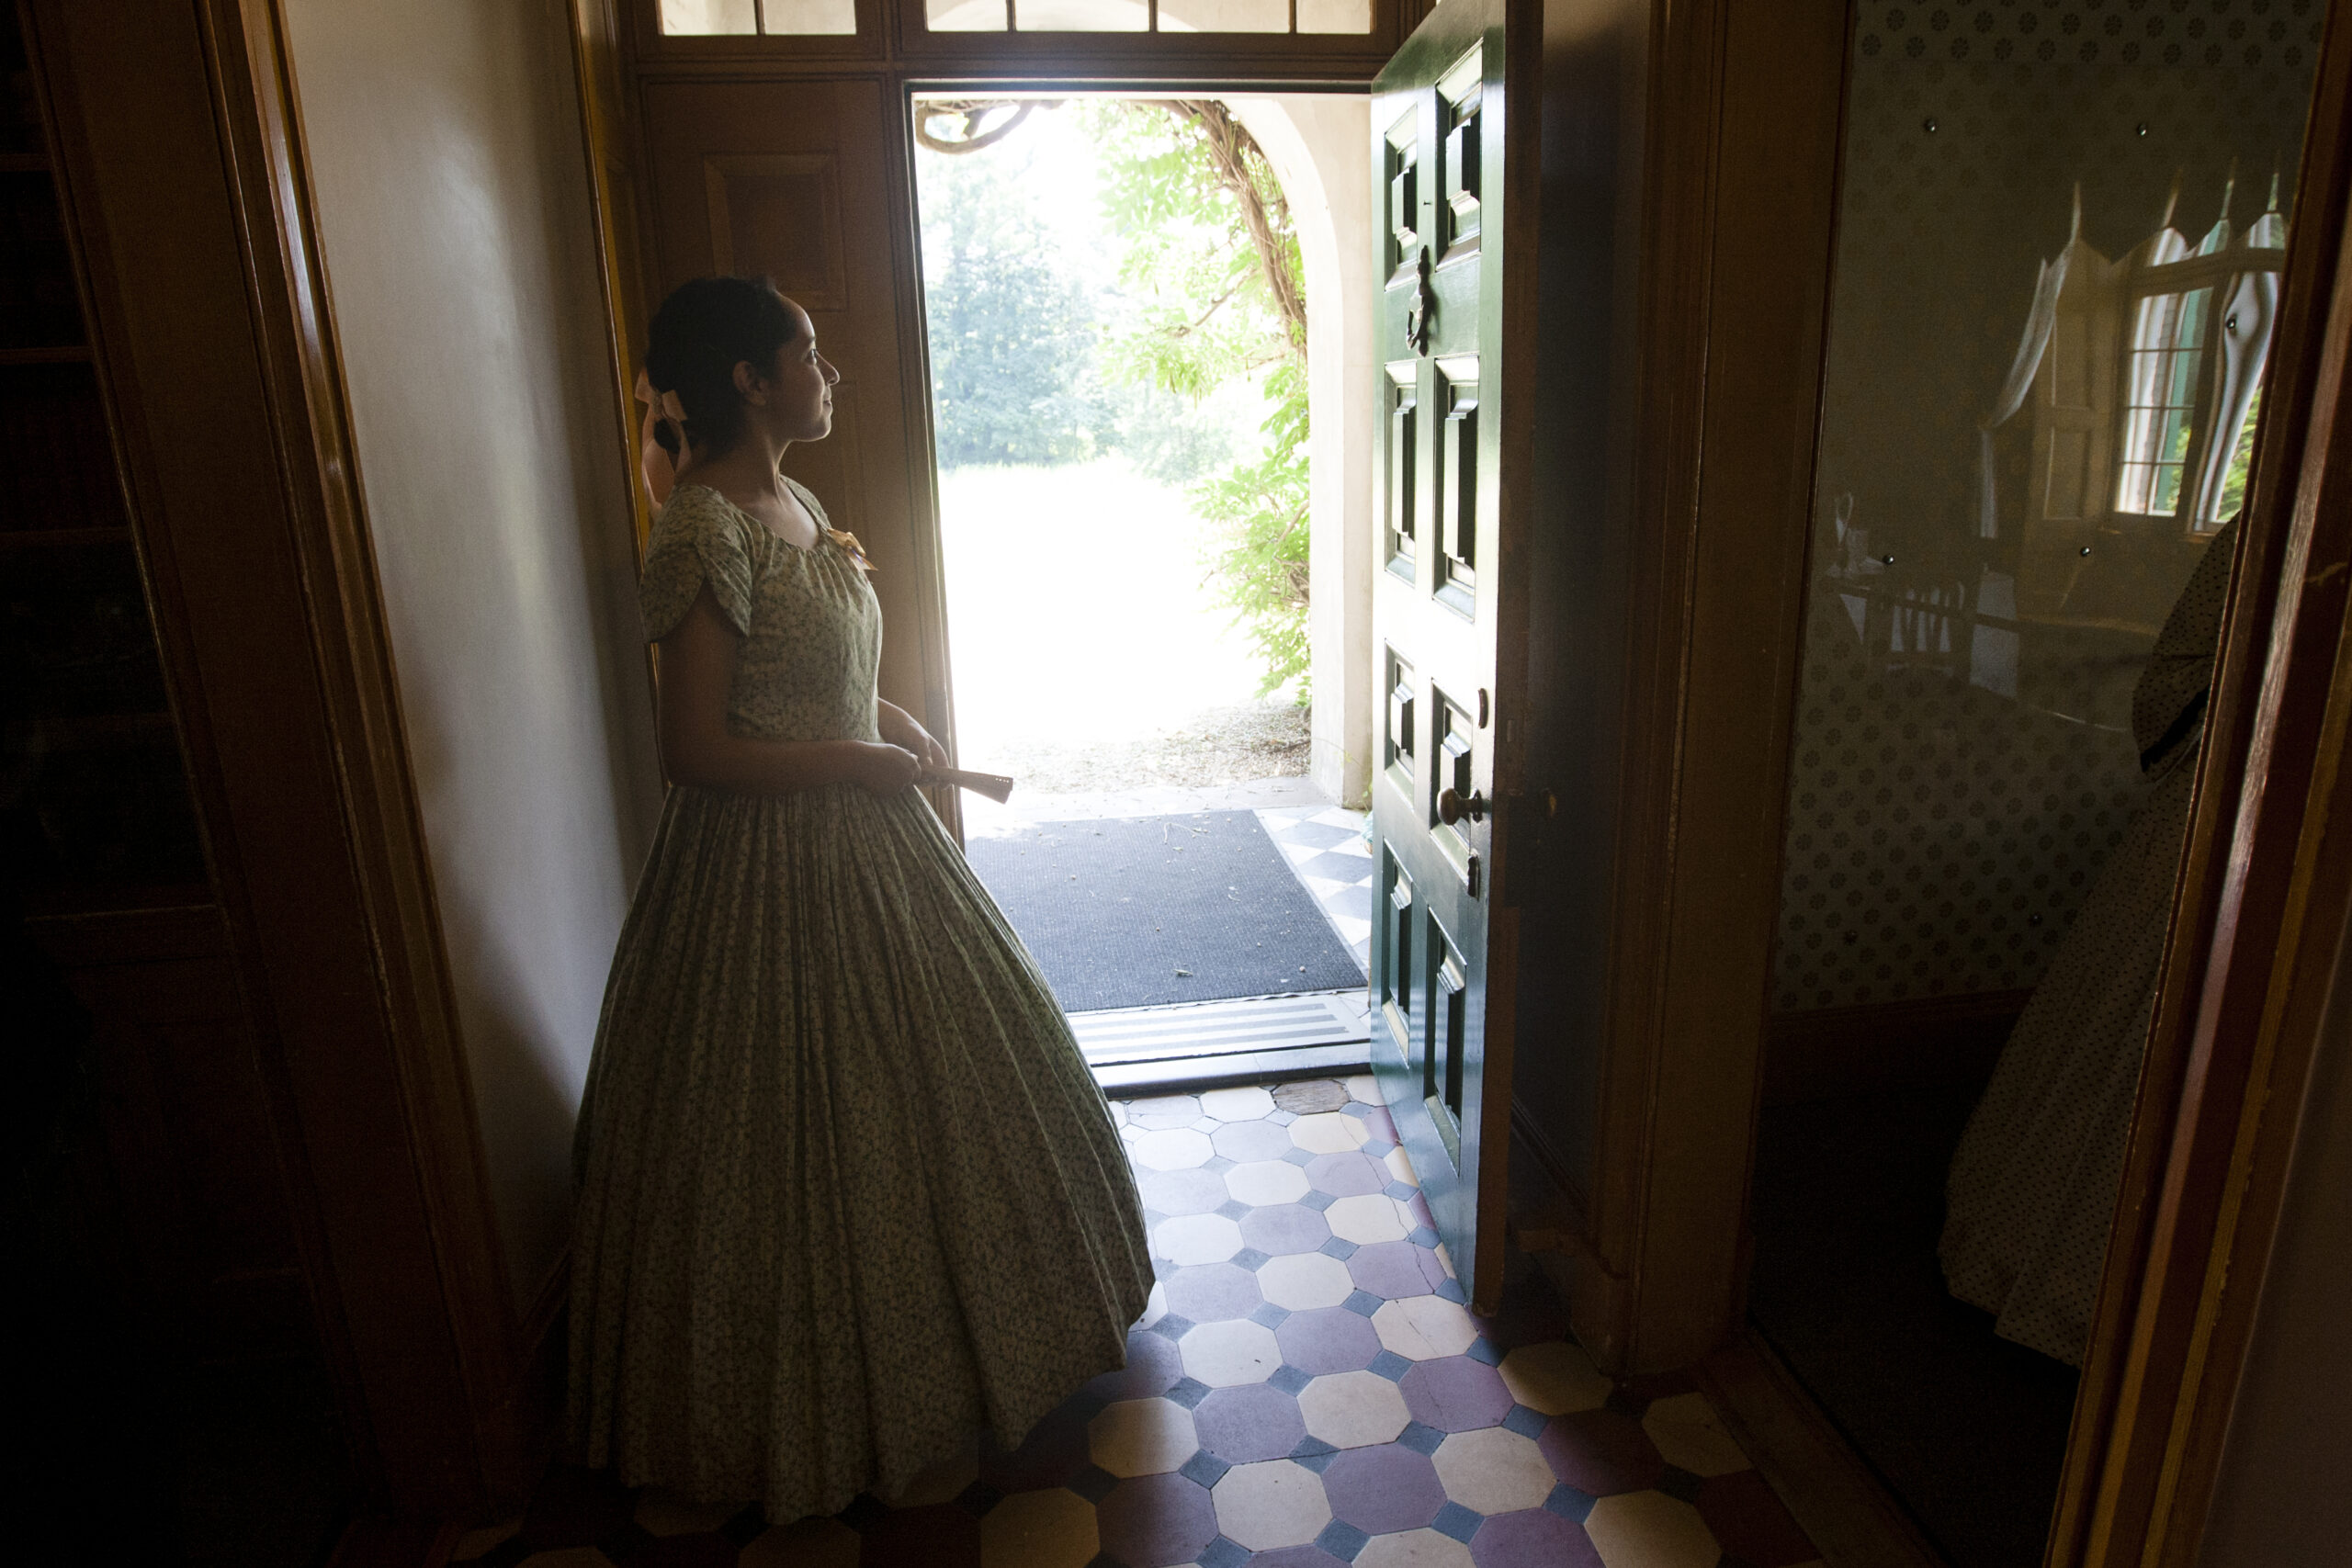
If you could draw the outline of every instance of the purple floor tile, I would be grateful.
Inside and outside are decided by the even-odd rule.
[[[1342,1306],[1296,1312],[1274,1331],[1284,1362],[1314,1376],[1360,1370],[1369,1367],[1383,1348],[1376,1331],[1368,1319]]]
[[[1265,1121],[1227,1123],[1211,1135],[1211,1143],[1216,1153],[1237,1162],[1262,1161],[1279,1158],[1294,1145],[1287,1127]]]
[[[1343,1450],[1323,1472],[1324,1490],[1335,1516],[1374,1536],[1427,1527],[1446,1502],[1444,1488],[1430,1458],[1400,1444],[1387,1444]]]
[[[1537,1442],[1558,1479],[1589,1495],[1599,1497],[1654,1488],[1664,1473],[1665,1462],[1638,1423],[1618,1412],[1603,1408],[1555,1417]]]
[[[1331,1237],[1329,1228],[1321,1212],[1305,1205],[1293,1203],[1257,1207],[1238,1223],[1246,1245],[1271,1257],[1315,1251]]]
[[[1166,1568],[1193,1562],[1219,1533],[1212,1499],[1207,1490],[1180,1474],[1169,1473],[1131,1478],[1122,1482],[1096,1508],[1101,1549],[1132,1568]]]
[[[1198,1168],[1173,1171],[1138,1170],[1136,1187],[1146,1207],[1165,1216],[1188,1215],[1214,1212],[1229,1200],[1229,1192],[1220,1175]]]
[[[1581,1526],[1540,1508],[1487,1517],[1470,1542],[1472,1559],[1478,1568],[1602,1568],[1602,1561]]]
[[[1306,1545],[1254,1553],[1249,1560],[1250,1568],[1347,1568],[1343,1561],[1314,1545]]]
[[[1165,1287],[1169,1308],[1198,1324],[1246,1317],[1264,1302],[1255,1274],[1228,1262],[1177,1268],[1165,1277]]]
[[[1512,1408],[1513,1400],[1496,1369],[1466,1355],[1423,1360],[1406,1372],[1398,1384],[1414,1420],[1451,1433],[1498,1425]]]
[[[1161,1395],[1183,1375],[1179,1346],[1165,1337],[1149,1331],[1135,1330],[1128,1336],[1126,1366],[1122,1370],[1102,1374],[1086,1385],[1087,1392],[1107,1403]]]
[[[1442,1277],[1442,1269],[1436,1267],[1435,1255],[1402,1240],[1361,1246],[1347,1260],[1348,1269],[1357,1287],[1390,1300],[1430,1294],[1435,1287],[1424,1269],[1423,1259]]]
[[[1373,1136],[1394,1144],[1400,1141],[1391,1115],[1384,1107],[1367,1107],[1363,1118],[1366,1127]]]
[[[1295,1397],[1268,1382],[1216,1390],[1193,1412],[1194,1427],[1202,1446],[1230,1465],[1255,1462],[1286,1456],[1306,1436],[1306,1427]]]
[[[1385,1166],[1354,1151],[1318,1156],[1305,1168],[1311,1185],[1336,1197],[1370,1194],[1382,1191],[1392,1179]]]

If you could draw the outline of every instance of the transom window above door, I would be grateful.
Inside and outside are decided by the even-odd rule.
[[[1370,35],[1392,0],[879,0],[876,8],[901,8],[909,29],[931,33],[1078,33]],[[657,0],[660,32],[672,38],[845,36],[858,33],[858,0]]]

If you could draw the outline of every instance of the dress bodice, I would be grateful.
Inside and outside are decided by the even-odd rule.
[[[647,639],[658,641],[676,630],[704,583],[742,640],[728,704],[729,731],[746,738],[785,741],[842,739],[876,740],[876,697],[882,626],[879,607],[857,555],[831,534],[821,506],[805,488],[787,480],[820,525],[817,544],[807,550],[791,545],[707,485],[680,484],[654,524],[640,581],[640,605]]]

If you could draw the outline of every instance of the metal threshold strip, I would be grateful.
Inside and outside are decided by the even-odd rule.
[[[1068,1016],[1084,1057],[1105,1091],[1125,1094],[1172,1085],[1202,1086],[1367,1070],[1369,1060],[1368,994],[1361,988],[1073,1013]]]

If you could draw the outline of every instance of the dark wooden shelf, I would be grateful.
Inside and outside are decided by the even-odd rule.
[[[82,547],[130,542],[132,536],[128,525],[36,530],[0,530],[0,552],[25,549]]]
[[[78,345],[54,345],[0,349],[0,367],[87,363],[93,363],[93,351],[87,344]]]

